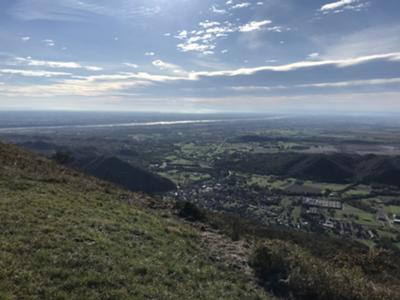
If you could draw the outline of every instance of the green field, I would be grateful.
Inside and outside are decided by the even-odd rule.
[[[350,220],[361,225],[369,226],[373,226],[374,227],[379,225],[376,220],[374,215],[370,213],[364,211],[360,209],[354,207],[344,203],[343,210],[336,211],[335,218],[342,220]]]

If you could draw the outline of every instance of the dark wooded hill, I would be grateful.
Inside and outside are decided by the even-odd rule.
[[[362,155],[338,153],[336,154],[307,154],[290,152],[288,153],[256,154],[240,155],[233,155],[217,162],[216,167],[221,170],[233,170],[242,172],[259,174],[264,175],[273,175],[287,177],[292,177],[307,180],[312,180],[321,182],[344,183],[348,183],[357,182],[369,184],[378,184],[400,186],[400,157],[371,155]]]
[[[91,175],[104,180],[109,181],[124,187],[132,191],[140,191],[148,193],[155,193],[164,192],[176,189],[176,185],[168,179],[157,175],[123,161],[116,157],[99,156],[101,157],[89,157],[77,159],[72,161],[71,166]]]

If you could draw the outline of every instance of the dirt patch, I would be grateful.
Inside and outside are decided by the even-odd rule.
[[[232,239],[224,234],[201,223],[194,224],[194,226],[201,231],[200,236],[202,249],[205,248],[210,254],[210,259],[223,263],[232,268],[242,272],[250,277],[254,277],[253,269],[249,265],[249,258],[252,249],[252,245],[248,241],[244,240],[232,241]]]

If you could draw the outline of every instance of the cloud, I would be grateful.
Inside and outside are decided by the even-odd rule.
[[[24,36],[26,37],[22,37],[21,40],[23,42],[28,42],[31,38],[28,36]]]
[[[96,72],[98,71],[102,71],[103,69],[102,67],[92,66],[87,66],[83,67],[83,68],[89,71],[96,71]]]
[[[151,74],[142,72],[136,73],[128,73],[124,72],[108,75],[74,76],[77,79],[84,79],[88,81],[115,80],[123,80],[134,79],[142,81],[160,82],[177,81],[198,81],[203,77],[224,77],[247,76],[267,71],[276,72],[287,72],[324,66],[333,66],[337,68],[345,68],[369,62],[378,61],[395,61],[400,62],[400,52],[381,54],[334,60],[312,60],[300,61],[288,64],[278,65],[269,65],[250,68],[242,68],[230,70],[188,72],[184,70],[180,66],[160,60],[154,60],[152,64],[162,70],[167,70],[175,73],[179,73],[179,76]],[[66,76],[72,74],[63,72],[53,72],[41,70],[28,70],[6,69],[0,69],[0,73],[9,74],[13,74],[25,76],[50,77],[55,76]],[[75,65],[70,65],[75,67]]]
[[[199,26],[205,29],[212,27],[219,26],[220,24],[220,22],[212,21],[214,22],[212,22],[208,20],[207,20],[203,22],[201,22],[200,21]]]
[[[210,9],[213,13],[220,14],[225,14],[228,12],[224,9],[220,9],[215,5],[213,5]]]
[[[212,50],[217,46],[213,45],[202,44],[191,42],[193,43],[187,42],[189,43],[182,43],[177,45],[177,47],[180,51],[185,52],[195,51],[196,52],[200,52],[204,54],[211,54]]]
[[[40,67],[56,68],[67,69],[85,69],[89,71],[99,71],[103,70],[103,68],[95,66],[83,66],[80,64],[76,62],[69,62],[51,61],[37,60],[33,59],[30,57],[24,58],[20,57],[16,57],[15,60],[17,63],[22,64],[29,66]]]
[[[124,63],[125,66],[137,69],[138,67],[138,65],[133,63]]]
[[[79,69],[83,67],[79,64],[75,62],[67,62],[51,61],[35,60],[29,57],[27,58],[18,57],[14,59],[19,63],[21,63],[30,66],[43,66],[53,68],[62,68]]]
[[[192,94],[201,92],[202,97],[210,97],[208,90],[213,90],[214,95],[227,96],[230,89],[232,93],[271,93],[276,90],[283,95],[283,90],[287,94],[291,94],[295,90],[312,95],[314,89],[331,89],[335,91],[357,87],[370,87],[382,85],[390,85],[392,89],[399,85],[400,78],[395,76],[387,78],[354,79],[351,67],[359,64],[374,63],[400,62],[400,53],[390,53],[366,56],[336,60],[312,60],[300,61],[289,64],[260,66],[252,68],[242,68],[229,70],[188,72],[179,66],[159,59],[152,62],[153,66],[170,73],[158,74],[142,72],[122,72],[111,74],[104,74],[84,76],[61,72],[54,72],[39,70],[28,70],[0,69],[0,73],[4,74],[37,77],[57,77],[68,76],[67,80],[58,78],[56,82],[49,82],[49,84],[27,84],[19,83],[18,86],[8,84],[2,85],[0,91],[0,95],[27,96],[31,95],[40,96],[66,96],[70,95],[79,96],[107,96],[128,93],[136,93],[139,89],[142,94],[153,96],[159,94],[165,96],[182,97],[185,89]],[[336,78],[345,78],[349,80],[329,82],[329,76],[320,76],[320,66],[331,67],[324,69],[324,74],[334,74]],[[316,78],[326,78],[328,81],[312,82]],[[167,88],[166,84],[174,86]]]
[[[187,38],[188,34],[188,31],[187,30],[183,30],[177,33],[179,34],[174,37],[178,39],[183,39]]]
[[[183,74],[188,72],[185,71],[179,66],[175,64],[165,62],[161,60],[156,60],[152,62],[152,65],[157,67],[161,70],[171,71],[171,72],[175,73],[179,73]]]
[[[358,11],[358,12],[369,7],[370,3],[369,1],[363,2],[361,2],[366,0],[342,0],[323,5],[320,9],[320,11],[324,14],[334,13],[335,14],[343,12],[347,10]]]
[[[29,70],[9,69],[0,69],[0,73],[14,75],[18,75],[26,77],[43,77],[47,78],[64,76],[68,76],[72,75],[71,73],[61,72],[56,72],[41,70]]]
[[[249,32],[259,30],[266,25],[273,23],[269,20],[265,20],[261,21],[253,21],[247,24],[240,26],[239,27],[239,31],[242,32]]]
[[[156,54],[153,52],[145,52],[144,55],[147,56],[153,56]]]
[[[344,81],[332,82],[322,82],[307,84],[284,85],[266,86],[234,86],[227,88],[234,91],[243,92],[249,92],[281,90],[287,89],[302,88],[343,88],[347,87],[370,86],[381,85],[400,84],[400,78],[381,78],[379,79],[355,80]]]
[[[270,31],[281,32],[284,28],[279,26],[269,27],[264,27],[267,25],[273,23],[269,20],[255,21],[238,26],[226,21],[222,23],[221,22],[205,20],[205,21],[199,23],[200,29],[191,31],[185,30],[179,31],[175,38],[184,41],[177,45],[178,50],[185,52],[198,52],[204,54],[213,54],[216,47],[216,41],[221,38],[226,37],[231,33],[237,32],[241,32],[245,33],[265,29]]]
[[[140,1],[144,4],[142,5],[136,1],[115,0],[111,2],[107,1],[50,0],[18,0],[13,3],[7,12],[13,16],[20,19],[29,21],[40,20],[79,22],[86,22],[88,17],[93,15],[102,16],[114,17],[118,19],[131,20],[135,18],[139,15],[146,17],[151,17],[160,14],[162,10],[159,5],[150,5],[144,1]]]
[[[116,92],[121,92],[125,90],[134,88],[141,89],[145,87],[151,86],[155,83],[192,80],[189,76],[171,76],[145,73],[140,71],[139,73],[124,73],[100,75],[80,76],[73,76],[60,82],[48,84],[6,85],[0,87],[0,94],[14,97],[25,96],[31,97],[33,95],[37,97],[72,96],[109,96]],[[73,75],[69,73],[28,70],[22,70],[0,69],[0,73],[37,77],[51,77]]]
[[[334,10],[340,8],[344,6],[358,2],[360,0],[341,0],[339,1],[330,3],[323,5],[320,9],[321,11]]]
[[[271,66],[263,66],[251,68],[241,68],[233,70],[216,71],[206,72],[197,72],[192,75],[199,76],[212,77],[225,76],[231,77],[233,76],[252,75],[256,73],[265,71],[282,72],[287,72],[301,69],[317,67],[324,66],[335,66],[339,68],[349,67],[352,66],[368,62],[381,60],[386,61],[400,61],[400,52],[395,53],[381,54],[374,55],[357,57],[353,58],[333,60],[303,61],[283,65]]]
[[[243,3],[236,4],[232,6],[231,5],[231,9],[235,9],[244,8],[251,6],[251,3],[247,2],[243,2]]]
[[[54,47],[55,46],[55,42],[51,39],[46,39],[41,42],[45,43],[47,46],[51,47]]]
[[[318,88],[336,88],[351,87],[358,86],[377,85],[398,84],[400,83],[400,78],[386,78],[382,79],[378,79],[358,80],[347,81],[333,82],[318,83],[308,84],[298,85],[295,87],[303,87],[307,88],[311,87]]]
[[[114,92],[129,88],[149,86],[150,82],[130,81],[121,81],[101,82],[101,84],[94,82],[82,80],[67,80],[61,83],[51,84],[25,85],[27,86],[7,86],[3,88],[0,87],[0,93],[15,97],[26,96],[30,97],[34,95],[38,97],[73,96],[82,96],[87,97],[104,96],[112,94]]]
[[[315,59],[319,57],[321,55],[317,52],[313,52],[315,53],[310,53],[308,56],[308,58],[313,59]]]

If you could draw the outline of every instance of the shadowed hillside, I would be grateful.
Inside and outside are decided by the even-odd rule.
[[[162,177],[151,173],[140,168],[131,165],[115,157],[98,157],[94,158],[86,158],[77,160],[72,163],[72,166],[98,178],[120,185],[132,191],[141,191],[149,193],[163,192],[175,189],[176,187],[174,183],[168,179]]]
[[[349,154],[313,154],[291,153],[272,153],[270,154],[252,154],[242,157],[238,157],[234,155],[217,163],[218,168],[224,170],[229,169],[249,173],[254,173],[264,175],[272,175],[324,182],[341,183],[359,182],[368,184],[373,183],[388,185],[400,186],[400,157],[369,155],[364,156]]]

